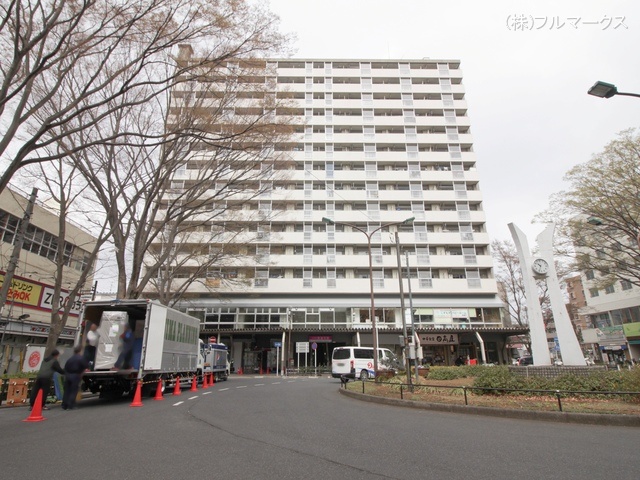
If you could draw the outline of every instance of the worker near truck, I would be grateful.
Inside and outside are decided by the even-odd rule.
[[[93,370],[99,338],[99,334],[97,332],[98,325],[94,323],[91,323],[87,332],[84,350],[84,357],[88,364],[90,369]]]
[[[42,390],[42,406],[43,410],[49,410],[46,406],[46,399],[49,393],[54,372],[64,374],[64,371],[59,364],[58,359],[60,352],[56,349],[54,349],[49,356],[45,357],[38,373],[33,387],[31,392],[30,403],[30,409],[32,409],[35,403],[39,391]]]
[[[124,331],[120,337],[122,341],[122,345],[120,354],[115,364],[115,369],[127,369],[131,368],[131,362],[133,354],[133,350],[135,341],[135,337],[130,325],[126,322]]]
[[[79,345],[74,347],[74,355],[68,359],[65,364],[64,371],[65,378],[64,383],[64,390],[62,404],[62,409],[66,410],[75,408],[76,399],[83,373],[89,368],[89,364],[81,353],[83,348]]]

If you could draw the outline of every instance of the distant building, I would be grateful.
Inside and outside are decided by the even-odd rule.
[[[596,344],[603,361],[607,363],[620,363],[640,358],[640,289],[627,281],[619,281],[603,289],[599,288],[595,285],[596,273],[590,270],[582,274],[586,305],[579,309],[578,313],[586,319],[585,324],[586,328],[582,330],[583,341],[587,344]]]
[[[6,370],[10,373],[21,370],[20,362],[28,346],[45,345],[51,319],[51,300],[54,287],[55,261],[57,253],[59,216],[40,203],[36,203],[20,256],[4,311],[5,315],[0,320],[0,361],[1,373]],[[0,194],[0,280],[3,280],[13,249],[15,239],[28,202],[28,195],[6,187]],[[89,268],[89,253],[94,247],[96,239],[81,228],[67,221],[64,251],[64,286],[74,285],[83,269]],[[74,341],[78,324],[79,304],[78,300],[66,325],[60,336],[60,343],[71,345]],[[92,275],[88,278],[87,289],[91,289]],[[63,289],[62,296],[66,298],[68,290]]]
[[[287,176],[274,182],[260,199],[237,203],[229,213],[236,220],[250,211],[264,212],[267,222],[248,222],[244,230],[255,237],[242,261],[213,270],[189,289],[179,307],[201,318],[203,338],[212,334],[231,346],[235,368],[250,370],[275,367],[275,345],[287,348],[288,364],[304,364],[306,355],[300,356],[299,344],[311,344],[318,364],[329,364],[333,347],[353,344],[372,345],[370,303],[372,279],[380,346],[400,351],[403,313],[400,304],[397,251],[394,235],[398,233],[402,269],[408,252],[414,321],[427,362],[440,357],[443,363],[452,364],[457,355],[493,362],[508,362],[507,337],[528,332],[526,327],[503,325],[493,266],[464,90],[459,60],[266,59],[261,73],[243,80],[242,108],[236,108],[235,116],[253,112],[246,103],[252,96],[252,81],[273,86],[273,95],[288,99],[294,104],[283,113],[299,118],[299,128],[289,143],[278,148],[289,157]],[[172,93],[172,111],[179,112],[184,98],[199,98],[198,86],[189,84]],[[189,179],[204,151],[193,151],[193,160],[174,178],[176,188]],[[247,286],[242,288],[225,286],[224,278],[243,278]],[[189,277],[189,266],[171,265]],[[408,284],[404,282],[405,306],[409,308]],[[371,236],[371,251],[365,233],[381,228]],[[169,248],[159,237],[155,249]],[[197,248],[221,249],[224,245],[205,245]],[[216,77],[222,92],[225,87],[222,77]],[[234,114],[232,105],[224,105],[230,116]],[[372,263],[373,279],[369,273],[369,259]],[[183,47],[182,60],[190,53]]]

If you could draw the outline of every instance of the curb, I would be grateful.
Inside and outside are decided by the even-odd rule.
[[[421,402],[410,400],[405,400],[382,397],[354,392],[340,388],[339,393],[348,397],[363,401],[387,405],[453,413],[458,413],[529,420],[553,421],[561,423],[584,424],[607,426],[640,427],[640,416],[609,414],[592,414],[522,410],[501,409],[497,408]]]

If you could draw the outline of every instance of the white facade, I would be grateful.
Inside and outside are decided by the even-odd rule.
[[[36,200],[26,234],[4,310],[4,315],[0,320],[0,370],[12,373],[19,371],[28,345],[43,346],[49,333],[51,319],[52,297],[54,290],[58,249],[59,215]],[[0,285],[4,279],[14,248],[14,241],[19,229],[20,222],[24,216],[28,201],[28,195],[7,187],[0,194]],[[64,264],[61,296],[66,302],[69,297],[67,287],[76,284],[83,270],[92,267],[89,261],[91,252],[95,247],[96,239],[80,227],[70,222],[66,222],[65,229]],[[80,310],[80,298],[74,301],[67,323],[60,336],[59,344],[72,344],[76,335]],[[93,277],[91,273],[87,279],[88,291],[92,285]]]
[[[594,271],[587,271],[582,277],[587,305],[579,310],[580,314],[586,315],[590,324],[583,332],[585,343],[599,344],[601,358],[606,362],[629,361],[640,358],[640,289],[629,282],[619,281],[605,289],[599,288],[595,285],[596,275]]]
[[[275,59],[266,61],[266,82],[273,84],[277,95],[285,94],[295,105],[286,111],[296,117],[298,125],[294,137],[279,150],[293,160],[282,178],[274,181],[269,193],[246,202],[232,214],[236,217],[257,209],[267,214],[269,222],[248,222],[246,228],[256,236],[243,262],[226,267],[191,288],[182,306],[203,317],[205,330],[216,331],[283,327],[315,329],[319,333],[332,328],[371,330],[368,238],[345,223],[369,232],[388,223],[399,223],[413,216],[413,223],[386,227],[372,236],[372,257],[376,314],[380,331],[401,327],[398,269],[395,235],[398,231],[403,270],[407,251],[409,255],[412,301],[418,328],[445,328],[503,327],[486,230],[462,75],[458,60],[395,60]],[[230,276],[247,278],[247,287],[229,286],[220,280]],[[409,285],[404,282],[407,309]],[[323,221],[323,216],[335,221],[335,226]]]

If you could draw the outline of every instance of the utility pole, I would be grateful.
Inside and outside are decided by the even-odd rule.
[[[406,317],[406,311],[404,299],[403,282],[402,268],[401,263],[400,250],[399,235],[396,230],[395,236],[397,259],[398,268],[399,288],[403,334],[404,346],[405,366],[407,378],[407,382],[410,386],[412,383],[411,379],[410,358],[410,350],[407,332]]]
[[[38,191],[36,188],[33,188],[31,195],[28,200],[24,215],[14,239],[14,245],[4,277],[3,283],[0,292],[0,318],[4,317],[6,303],[14,274],[18,264],[20,255],[24,241],[25,234],[29,225]]]
[[[412,334],[414,337],[413,341],[414,345],[414,357],[415,377],[415,381],[417,385],[419,382],[419,373],[418,369],[419,365],[418,358],[418,348],[417,339],[418,335],[416,326],[415,322],[413,304],[412,298],[411,277],[409,263],[409,256],[408,252],[405,252],[406,264],[406,274],[408,286],[409,300],[409,306],[412,329]]]

